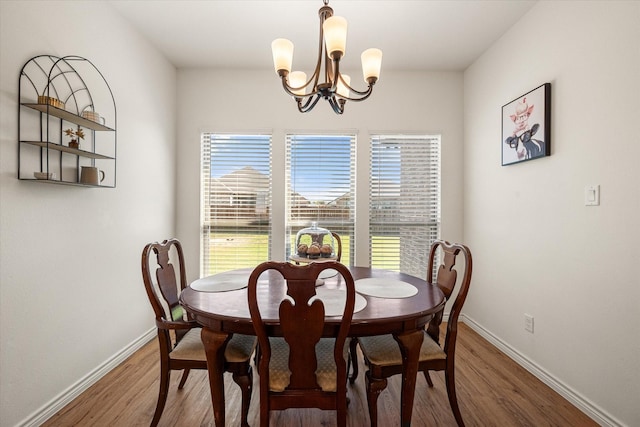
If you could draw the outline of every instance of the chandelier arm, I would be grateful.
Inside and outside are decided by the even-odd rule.
[[[335,113],[339,114],[343,114],[345,101],[339,100],[338,100],[333,96],[328,99],[330,105]]]
[[[303,106],[300,99],[297,100],[298,110],[303,113],[305,113],[312,110],[320,99],[322,94],[318,93],[315,98],[308,98],[306,103]]]
[[[306,83],[305,85],[298,88],[295,88],[289,85],[286,80],[286,77],[283,76],[281,79],[282,79],[282,85],[286,93],[296,98],[308,98],[313,96],[317,94],[318,91],[316,90],[310,93],[302,95],[303,94],[297,94],[293,92],[293,90],[302,89],[300,88],[308,86],[311,81],[311,80]]]
[[[314,107],[317,102],[317,99],[321,96],[318,94],[316,94],[314,99],[314,96],[310,96],[306,97],[306,100],[303,106],[302,102],[302,98],[298,97],[296,100],[299,110],[301,110],[308,111]]]
[[[357,98],[353,97],[349,97],[336,93],[336,96],[340,98],[340,99],[358,102],[367,99],[372,93],[373,87],[369,86],[368,90],[364,92],[354,91],[356,93],[364,95],[364,96]]]
[[[315,68],[313,74],[303,86],[297,87],[293,87],[287,83],[286,75],[281,77],[283,87],[286,93],[296,98],[306,98],[309,100],[319,93],[318,84],[324,49],[323,23],[326,18],[325,15],[332,16],[332,9],[328,7],[326,3],[324,7],[320,9],[319,14],[320,18],[319,35],[318,56]],[[312,90],[310,92],[303,95],[294,93],[293,91],[308,87],[311,83],[313,82]]]
[[[320,73],[322,61],[323,47],[323,37],[322,22],[321,20],[320,29],[320,38],[318,56],[315,68],[313,74],[307,83],[307,85],[313,80],[312,90],[310,95],[315,95],[319,92],[318,89],[318,82],[320,77]]]
[[[328,59],[329,62],[330,60],[332,65],[333,75],[330,81],[332,83],[331,88],[332,93],[337,93],[337,90],[338,80],[340,80],[344,83],[345,83],[340,72],[340,58],[333,60]]]
[[[347,83],[343,78],[342,74],[340,72],[339,77],[340,81],[344,84],[346,88],[347,88],[351,91],[359,95],[366,95],[367,97],[371,94],[373,85],[375,84],[375,81],[374,81],[368,85],[367,89],[364,91],[360,91],[354,88]],[[342,98],[346,99],[355,100],[350,98],[339,95]]]
[[[373,85],[369,85],[365,91],[361,91],[357,90],[352,87],[347,85],[347,86],[350,90],[351,91],[359,95],[364,95],[369,96],[371,93],[373,89]]]
[[[317,74],[314,86],[314,92],[317,92],[318,82],[322,65],[323,57],[325,61],[324,73],[325,83],[330,81],[330,59],[326,50],[326,46],[324,42],[324,32],[323,25],[327,18],[333,17],[333,10],[328,5],[328,0],[327,0],[324,6],[319,11],[319,31],[318,52],[318,56],[316,66],[316,72]]]

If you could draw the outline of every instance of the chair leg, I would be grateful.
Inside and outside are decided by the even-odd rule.
[[[338,403],[337,408],[337,427],[346,427],[347,425],[347,420],[346,422],[347,414],[347,406],[348,402],[344,402],[347,404]]]
[[[377,403],[379,395],[387,386],[387,379],[382,379],[372,378],[370,371],[367,371],[365,374],[366,385],[367,391],[367,398],[369,410],[370,422],[371,427],[377,427]]]
[[[167,362],[161,361],[161,371],[158,398],[155,411],[154,416],[151,423],[151,427],[155,427],[158,424],[165,406],[168,394],[168,390],[170,381],[170,370]]]
[[[429,387],[433,387],[433,383],[430,377],[429,371],[424,369],[423,374],[427,383]]]
[[[445,377],[447,392],[449,400],[450,405],[454,416],[456,420],[458,427],[465,427],[459,408],[457,400],[455,387],[454,368],[452,365],[451,367],[445,370]]]
[[[350,342],[349,358],[348,361],[347,372],[349,372],[349,365],[353,366],[352,374],[349,377],[349,381],[352,385],[354,383],[358,375],[358,367],[357,348],[358,342],[357,338],[352,338]]]
[[[241,413],[241,427],[249,427],[248,420],[248,415],[252,391],[253,378],[252,373],[252,368],[249,366],[246,374],[242,373],[238,373],[234,372],[232,375],[233,380],[240,387],[241,391],[242,406]]]
[[[270,423],[270,408],[268,403],[264,404],[262,402],[263,400],[261,399],[259,411],[260,411],[260,427],[269,427]],[[269,397],[265,396],[265,402],[268,398]],[[262,392],[261,394],[261,398],[263,397]]]
[[[179,383],[178,388],[180,390],[183,388],[186,382],[190,372],[190,370],[191,369],[187,368],[185,370],[184,368],[183,374]]]

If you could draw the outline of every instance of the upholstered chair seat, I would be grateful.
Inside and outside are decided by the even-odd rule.
[[[269,387],[271,391],[280,392],[284,391],[288,385],[291,373],[288,366],[289,354],[289,347],[284,339],[271,337],[270,340],[272,355],[269,366],[270,374],[270,382]],[[335,340],[330,338],[321,338],[316,347],[317,366],[316,375],[318,384],[323,392],[336,392],[337,376],[337,368],[333,358],[333,349]],[[349,345],[348,339],[345,345],[343,354],[346,361],[348,357]]]
[[[193,328],[185,335],[169,355],[169,358],[175,360],[196,360],[206,362],[206,356],[201,336],[201,328]],[[225,359],[229,362],[248,362],[255,348],[256,341],[254,336],[235,334],[229,342],[225,350]]]
[[[363,337],[359,338],[359,344],[363,352],[366,353],[370,362],[378,366],[387,366],[402,365],[402,356],[398,344],[391,334],[386,335]],[[440,346],[425,332],[423,341],[420,352],[419,362],[430,361],[439,359],[446,360],[446,355]]]

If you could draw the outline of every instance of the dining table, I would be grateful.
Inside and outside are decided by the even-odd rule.
[[[349,270],[355,280],[356,290],[356,305],[351,323],[349,335],[355,337],[392,334],[398,343],[404,359],[402,377],[400,426],[410,426],[418,367],[418,360],[426,326],[435,314],[444,309],[445,297],[439,287],[414,276],[395,271],[375,268],[350,266]],[[183,290],[180,296],[180,303],[188,313],[202,328],[201,336],[205,348],[215,425],[220,427],[225,426],[224,375],[224,353],[226,344],[233,334],[255,335],[248,307],[247,284],[252,268],[246,268],[216,274],[196,280]],[[336,336],[340,324],[345,292],[345,282],[336,270],[326,269],[317,279],[316,293],[325,305],[325,326],[322,335],[327,337]],[[277,336],[281,334],[278,318],[278,308],[286,293],[285,281],[276,271],[265,272],[258,280],[258,302],[269,333]]]

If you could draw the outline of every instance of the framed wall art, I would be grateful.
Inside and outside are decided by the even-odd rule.
[[[551,83],[545,83],[538,87],[510,102],[502,107],[502,166],[513,164],[544,157],[550,155],[550,123],[551,113],[550,109]]]

